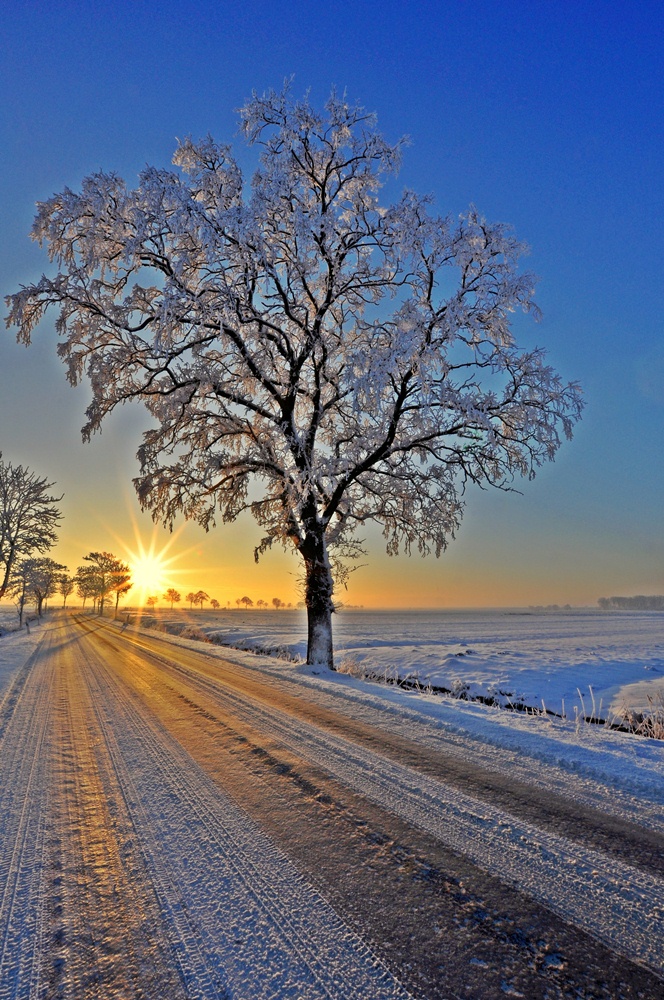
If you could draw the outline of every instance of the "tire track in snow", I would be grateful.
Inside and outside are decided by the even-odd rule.
[[[121,791],[113,783],[103,739],[91,708],[85,669],[81,669],[80,643],[76,640],[55,652],[55,684],[51,694],[53,720],[50,767],[49,830],[47,853],[49,882],[47,902],[50,938],[42,951],[43,996],[49,1000],[90,996],[128,998],[182,997],[185,991],[170,953],[170,943],[162,924],[158,906],[131,842],[136,838],[128,817],[121,807]]]
[[[47,786],[46,769],[40,766],[47,747],[50,721],[49,696],[52,670],[47,664],[45,654],[50,638],[48,632],[23,669],[3,707],[6,711],[0,744],[0,1000],[30,1000],[39,990],[39,949],[44,936],[43,915],[44,851]]]
[[[664,799],[658,779],[647,782],[648,789],[636,788],[630,791],[580,770],[571,769],[567,760],[557,763],[489,742],[464,732],[451,731],[446,725],[440,726],[415,707],[391,701],[392,692],[374,684],[375,693],[299,673],[292,674],[271,664],[237,663],[205,651],[182,645],[177,637],[143,630],[124,634],[123,639],[170,664],[178,654],[193,654],[199,662],[201,672],[210,676],[220,669],[235,679],[246,691],[248,675],[268,696],[271,686],[293,704],[293,714],[298,715],[297,706],[303,696],[324,714],[329,713],[330,728],[338,730],[341,715],[350,723],[348,737],[357,742],[353,723],[386,733],[391,742],[396,735],[412,748],[428,749],[460,764],[460,784],[468,779],[469,747],[477,775],[500,775],[516,787],[529,790],[529,798],[544,806],[553,799],[565,804],[578,803],[581,812],[589,809],[601,816],[613,817],[630,825],[664,834]],[[593,728],[584,734],[584,749],[590,758],[593,754]],[[392,756],[399,760],[398,752],[392,747]],[[560,758],[561,750],[558,745],[555,750]]]
[[[180,942],[179,959],[188,995],[206,1000],[227,995],[251,996],[252,1000],[335,998],[339,1000],[405,1000],[409,995],[274,845],[192,760],[182,748],[153,718],[148,718],[109,665],[105,666],[97,648],[89,657],[87,678],[96,715],[144,851],[145,859],[162,906],[176,928]]]
[[[318,767],[399,817],[416,826],[463,855],[485,871],[499,877],[629,959],[641,963],[661,976],[664,972],[664,880],[562,836],[552,834],[428,776],[345,739],[272,706],[268,708],[189,667],[167,660],[163,662],[223,701],[223,707]]]

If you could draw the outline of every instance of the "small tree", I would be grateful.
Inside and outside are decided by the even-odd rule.
[[[146,602],[147,606],[153,609],[155,608],[158,602],[158,596],[149,596]]]
[[[61,270],[9,296],[9,320],[24,343],[48,307],[59,306],[60,353],[72,384],[88,373],[93,395],[83,433],[87,439],[118,404],[142,399],[157,424],[144,433],[137,486],[140,503],[168,526],[181,513],[208,528],[250,509],[264,531],[256,559],[276,542],[298,552],[303,562],[308,623],[308,662],[332,667],[333,566],[340,572],[362,550],[354,530],[372,521],[381,524],[390,555],[402,548],[440,555],[460,523],[467,484],[510,489],[515,476],[531,477],[570,434],[581,409],[579,388],[562,382],[539,349],[521,349],[510,325],[515,310],[535,311],[532,275],[518,273],[521,246],[506,225],[488,223],[474,208],[457,219],[434,215],[430,199],[407,191],[393,205],[379,203],[380,184],[399,166],[402,143],[390,144],[378,132],[373,115],[333,93],[322,111],[284,91],[250,99],[239,115],[244,138],[263,152],[246,199],[241,171],[228,146],[184,140],[173,158],[181,174],[146,167],[134,191],[113,173],[86,177],[80,194],[67,190],[40,205],[32,232]]]
[[[193,603],[200,606],[203,611],[204,603],[208,601],[209,597],[207,593],[201,590],[200,590],[194,595],[194,599]]]
[[[112,592],[116,593],[115,609],[116,613],[120,596],[131,588],[129,567],[110,552],[92,552],[83,558],[90,566],[78,568],[77,577],[84,592],[94,600],[99,614],[103,614],[105,599]]]
[[[48,557],[43,557],[26,560],[29,574],[29,588],[34,596],[37,613],[41,619],[44,603],[49,597],[56,593],[62,571],[66,571],[66,566],[60,564]]]
[[[268,607],[267,602],[262,599],[260,599],[256,602],[258,608],[262,609]]]
[[[22,626],[24,611],[30,595],[30,573],[31,571],[30,560],[19,560],[14,563],[12,575],[7,588],[7,592],[13,600],[16,607],[19,620],[19,625]]]
[[[181,594],[177,590],[173,588],[169,588],[164,596],[164,598],[170,602],[170,606],[172,611],[174,603],[179,603],[181,599]],[[193,595],[188,595],[188,599]]]
[[[35,553],[45,553],[57,542],[56,528],[62,516],[57,505],[62,498],[50,494],[53,484],[31,472],[26,468],[3,462],[0,451],[0,600],[7,590],[15,562],[20,558],[25,559]]]
[[[244,605],[246,609],[253,607],[253,603],[252,599],[247,596],[244,596],[240,599],[240,603]]]
[[[75,578],[77,596],[81,599],[83,608],[85,608],[86,599],[95,599],[97,591],[97,582],[93,570],[88,566],[78,566]]]
[[[115,605],[115,618],[117,616],[119,600],[127,594],[132,589],[133,584],[130,580],[128,566],[127,568],[127,572],[118,571],[113,582],[112,591],[116,594]]]
[[[189,601],[190,605],[190,609],[193,609],[193,606],[196,601],[196,594],[195,592],[191,592],[186,595],[186,600]]]
[[[58,591],[63,597],[63,608],[66,608],[66,600],[73,592],[75,585],[75,578],[63,572],[60,577],[58,583]]]
[[[283,607],[283,603],[281,599],[275,596],[272,600],[272,604],[275,609],[277,610]]]
[[[211,606],[214,610],[218,610],[220,607],[220,602],[213,598],[210,600]]]

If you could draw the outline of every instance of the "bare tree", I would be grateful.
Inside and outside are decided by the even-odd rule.
[[[90,566],[78,568],[77,575],[78,579],[85,581],[84,588],[96,601],[99,614],[103,614],[105,599],[111,592],[116,592],[116,601],[115,606],[116,614],[120,595],[130,590],[130,570],[128,565],[124,563],[111,553],[107,552],[92,552],[83,558]]]
[[[22,467],[3,462],[0,452],[0,599],[5,595],[16,560],[28,558],[34,553],[45,553],[57,542],[56,528],[62,516],[57,505],[63,496],[53,496],[49,492],[54,484]]]
[[[73,592],[75,585],[75,578],[66,573],[62,573],[58,581],[58,591],[63,597],[63,608],[66,608],[66,600]]]
[[[170,602],[171,610],[173,609],[173,603],[179,603],[181,599],[181,594],[177,590],[173,588],[169,588],[164,596],[164,598]]]
[[[205,602],[209,601],[209,597],[207,593],[201,590],[200,590],[194,595],[194,599],[193,603],[201,606],[201,610],[203,610],[204,604]]]
[[[115,593],[115,617],[117,617],[118,608],[120,599],[125,596],[132,589],[131,572],[128,565],[118,560],[116,568],[113,574],[111,592]]]
[[[14,563],[12,575],[6,591],[13,600],[15,604],[19,620],[19,625],[23,626],[23,619],[24,611],[30,597],[30,589],[31,561],[20,559]]]
[[[97,595],[97,579],[91,566],[79,566],[75,575],[76,589],[78,597],[82,600],[82,607],[85,608],[86,599],[95,599]]]
[[[467,484],[510,489],[516,476],[531,477],[570,434],[582,407],[578,385],[562,383],[539,349],[521,349],[510,327],[515,310],[535,311],[532,276],[517,271],[522,248],[506,225],[489,223],[473,209],[457,219],[434,215],[430,200],[408,191],[393,205],[379,204],[380,183],[399,166],[402,143],[387,144],[367,111],[332,93],[323,112],[285,91],[250,99],[239,115],[243,137],[263,150],[246,199],[241,171],[228,146],[186,139],[173,157],[182,174],[147,167],[133,191],[114,173],[86,177],[80,195],[68,189],[40,205],[31,235],[46,246],[60,271],[8,297],[9,319],[25,344],[48,306],[59,306],[60,351],[73,384],[88,374],[93,395],[83,433],[87,440],[114,408],[128,400],[142,399],[156,423],[144,436],[136,485],[141,504],[168,526],[181,513],[208,528],[249,508],[265,531],[256,558],[276,542],[297,551],[303,560],[308,621],[308,662],[332,666],[333,566],[343,569],[362,549],[354,531],[372,520],[382,526],[390,555],[402,548],[440,555],[460,523]]]

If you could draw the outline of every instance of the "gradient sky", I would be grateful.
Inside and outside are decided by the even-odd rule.
[[[472,202],[491,220],[509,222],[532,249],[527,265],[538,274],[542,324],[520,323],[524,343],[542,345],[564,377],[582,382],[586,411],[573,439],[520,495],[473,492],[458,537],[440,560],[384,556],[379,529],[366,532],[369,553],[341,599],[367,606],[461,606],[590,603],[610,594],[664,593],[664,220],[662,216],[664,7],[660,3],[510,2],[312,2],[272,0],[173,2],[4,2],[2,22],[0,80],[0,290],[3,296],[48,270],[46,255],[27,238],[36,203],[98,169],[115,170],[132,183],[145,163],[168,166],[178,136],[207,134],[229,141],[237,130],[234,110],[250,95],[294,77],[294,90],[322,104],[333,84],[375,112],[388,139],[411,136],[398,183],[434,195],[438,211],[457,215]],[[79,440],[88,389],[70,389],[55,353],[54,315],[44,322],[29,350],[15,344],[13,331],[0,333],[0,448],[5,458],[49,477],[64,494],[61,539],[53,554],[73,570],[90,549],[109,549],[119,555],[151,544],[153,527],[134,499],[135,454],[146,419],[139,407],[123,409],[87,446]],[[158,551],[171,542],[172,580],[182,591],[201,587],[224,603],[242,596],[296,600],[298,562],[275,551],[256,566],[251,553],[261,533],[249,518],[207,534],[188,524],[175,539],[160,529],[153,541]]]

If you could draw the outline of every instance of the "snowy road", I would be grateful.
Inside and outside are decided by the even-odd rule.
[[[622,817],[615,802],[602,811],[547,791],[548,811],[533,809],[521,772],[511,785],[468,758],[413,744],[377,708],[368,724],[348,705],[292,679],[287,685],[199,652],[91,619],[60,617],[5,692],[0,711],[0,999],[92,997],[199,998],[297,998],[498,997],[660,997],[664,988],[664,869],[657,818]]]

